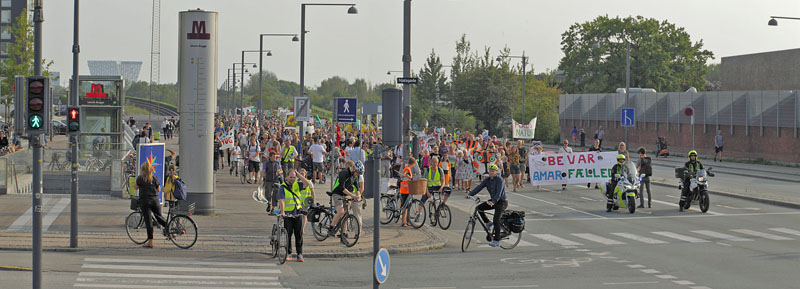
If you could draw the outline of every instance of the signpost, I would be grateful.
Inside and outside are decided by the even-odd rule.
[[[690,121],[692,134],[692,147],[693,151],[695,147],[694,130],[694,108],[690,106],[684,109],[684,114],[689,117],[690,117]]]
[[[336,122],[355,123],[357,118],[356,116],[357,102],[357,98],[336,98]]]
[[[400,84],[418,84],[419,80],[418,78],[414,77],[407,77],[409,78],[403,77],[398,77],[397,79],[397,83]]]
[[[311,121],[310,112],[310,103],[308,97],[294,97],[294,118],[296,121],[307,122]]]
[[[390,258],[389,254],[387,250],[382,247],[375,256],[374,273],[375,279],[377,283],[381,284],[385,283],[388,278],[390,270]]]
[[[621,111],[621,118],[620,120],[621,126],[626,127],[631,127],[635,126],[635,109],[633,108],[623,108]]]

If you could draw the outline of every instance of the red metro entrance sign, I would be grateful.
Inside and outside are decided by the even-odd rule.
[[[93,83],[92,85],[91,83],[91,88],[90,92],[87,92],[86,95],[87,98],[107,98],[108,95],[103,91],[103,85],[98,83]]]

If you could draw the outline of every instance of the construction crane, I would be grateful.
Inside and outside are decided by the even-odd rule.
[[[158,84],[160,71],[160,5],[161,0],[153,0],[152,17],[151,46],[151,68],[149,88],[149,99],[152,103],[153,91],[153,86]],[[148,112],[148,121],[150,118],[150,109]]]

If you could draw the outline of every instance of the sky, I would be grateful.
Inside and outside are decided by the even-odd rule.
[[[563,54],[560,49],[561,34],[572,24],[590,21],[600,15],[627,17],[640,15],[670,22],[686,29],[693,41],[702,40],[715,57],[711,62],[719,64],[721,57],[796,48],[800,46],[800,21],[780,20],[777,27],[767,25],[770,16],[800,17],[800,0],[677,0],[663,1],[641,0],[574,0],[552,1],[522,0],[413,0],[412,5],[412,70],[418,72],[433,49],[447,66],[455,54],[455,43],[464,33],[474,49],[492,48],[493,54],[507,45],[513,55],[528,54],[534,72],[541,72],[556,69]],[[359,13],[355,15],[347,14],[348,7],[326,6],[308,6],[306,14],[306,55],[305,84],[315,88],[322,80],[339,75],[351,81],[360,77],[374,84],[388,82],[399,75],[387,75],[388,70],[402,70],[403,0],[366,0],[338,1],[318,0],[310,3],[355,3]],[[160,83],[175,83],[177,78],[178,36],[178,13],[192,8],[219,12],[218,81],[221,86],[227,76],[227,69],[241,60],[241,50],[258,49],[258,33],[300,33],[300,1],[288,0],[161,0]],[[89,74],[87,60],[143,61],[139,80],[148,81],[150,77],[150,57],[152,0],[82,0],[80,10],[80,74]],[[73,12],[74,2],[67,0],[48,0],[44,2],[43,45],[43,58],[55,61],[52,70],[61,72],[63,83],[72,73]],[[281,79],[299,82],[300,43],[290,41],[291,37],[265,37],[265,49],[272,49],[273,56],[264,58],[264,69],[274,72]],[[258,53],[246,54],[246,62],[258,62]]]

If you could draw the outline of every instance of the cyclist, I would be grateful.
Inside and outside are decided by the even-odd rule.
[[[689,159],[685,164],[684,168],[683,185],[681,194],[681,198],[679,204],[679,210],[683,211],[684,205],[688,196],[690,188],[690,180],[694,177],[698,170],[704,169],[702,163],[697,160],[697,153],[695,150],[691,150],[688,155]]]
[[[606,195],[608,202],[611,206],[607,206],[607,212],[611,212],[611,207],[612,209],[614,203],[613,199],[614,191],[617,185],[618,181],[617,175],[624,177],[629,170],[626,164],[626,158],[624,154],[618,154],[617,159],[617,163],[612,167],[611,174],[612,177],[606,188]]]
[[[302,217],[301,219],[303,204],[297,182],[298,177],[295,170],[291,170],[286,177],[286,181],[281,186],[282,193],[278,194],[278,198],[280,209],[280,213],[285,216],[284,221],[284,226],[288,233],[288,243],[287,245],[288,251],[286,260],[293,260],[290,256],[292,252],[291,240],[294,235],[297,252],[297,262],[304,262],[302,254],[303,239],[302,234]],[[304,178],[300,178],[304,186],[309,186],[308,181]]]
[[[332,194],[333,204],[336,209],[336,214],[332,220],[330,229],[329,230],[329,235],[333,235],[333,230],[340,218],[342,218],[345,213],[343,205],[344,201],[343,200],[347,197],[354,198],[357,202],[362,200],[354,191],[351,191],[358,180],[358,176],[363,170],[360,173],[355,167],[355,163],[351,160],[345,161],[345,168],[340,171],[335,181]]]
[[[439,157],[431,157],[431,166],[425,169],[425,171],[421,174],[426,177],[427,181],[427,193],[421,199],[423,205],[429,197],[430,198],[432,192],[443,192],[444,187],[442,184],[444,176],[444,172],[439,166]],[[442,203],[446,202],[446,201],[450,194],[447,195],[446,194]]]
[[[468,198],[477,194],[484,188],[486,188],[490,195],[490,200],[487,201],[481,204],[476,208],[479,212],[481,219],[487,224],[487,228],[491,231],[493,227],[493,240],[489,245],[492,247],[498,247],[500,238],[500,227],[499,223],[502,215],[508,204],[506,196],[504,181],[502,178],[497,176],[498,166],[494,164],[489,164],[488,168],[489,176],[488,178],[484,178],[482,182],[477,186],[468,194],[464,198]],[[493,209],[494,211],[493,220],[490,222],[483,211]]]

